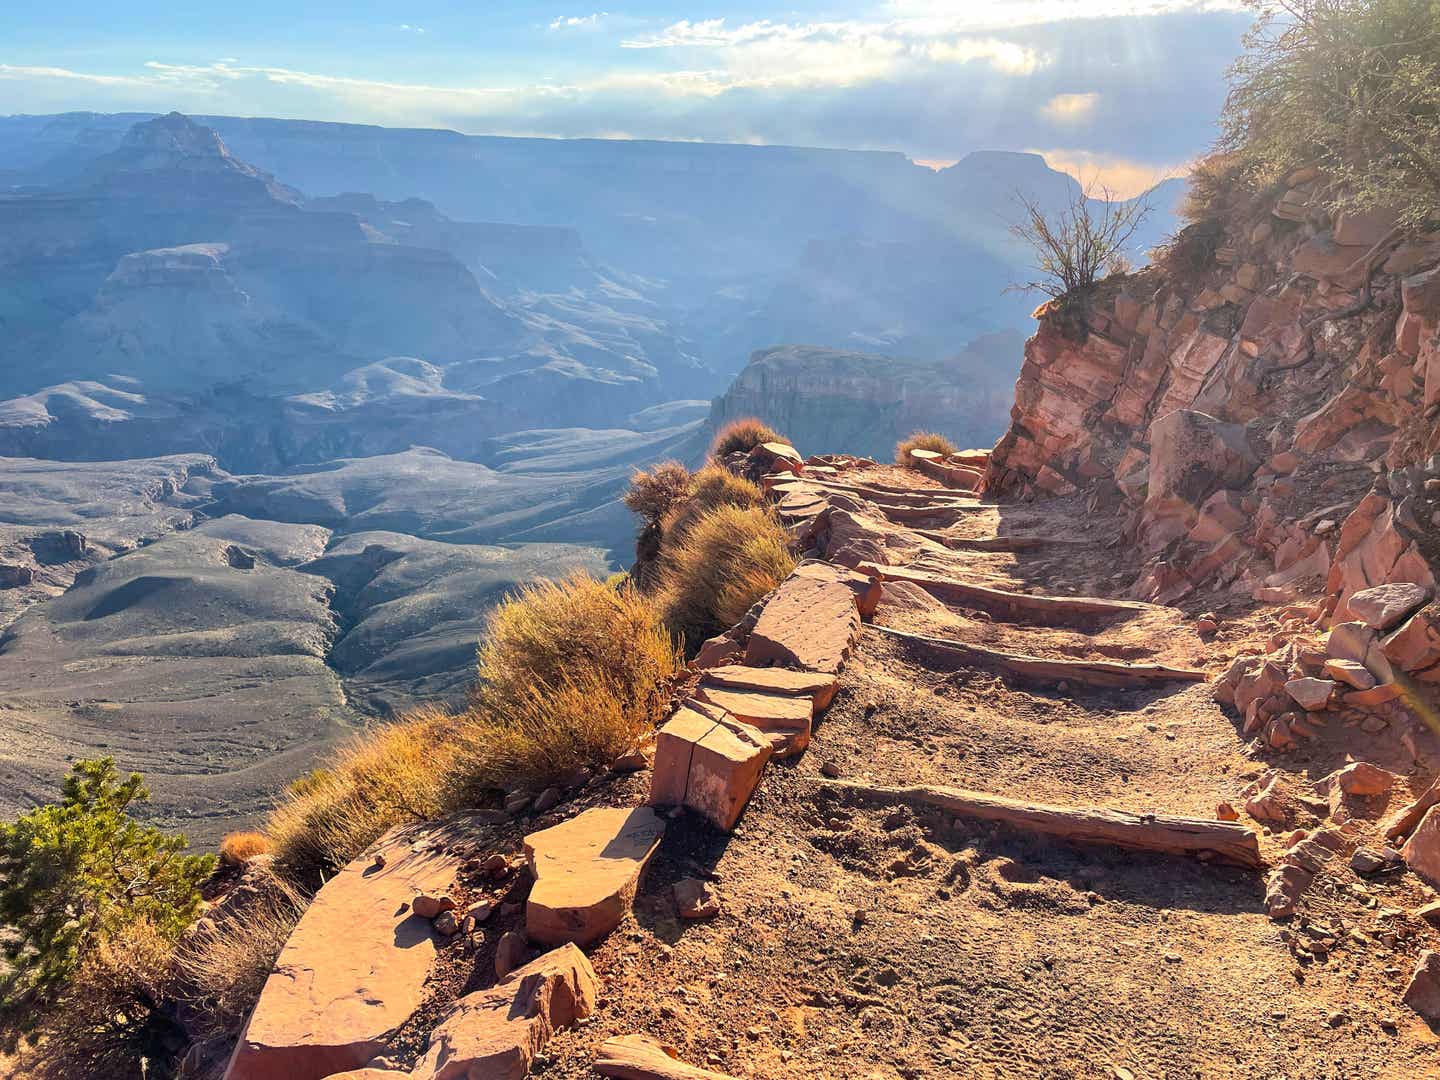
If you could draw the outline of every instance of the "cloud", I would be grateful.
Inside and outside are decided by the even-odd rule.
[[[1041,113],[1054,122],[1064,125],[1082,123],[1092,116],[1101,96],[1094,91],[1084,93],[1064,93],[1053,96],[1041,108]]]
[[[586,28],[594,28],[604,19],[608,18],[609,12],[597,12],[583,16],[556,17],[548,25],[548,29],[552,31],[569,29]]]
[[[402,23],[397,26],[400,31],[419,35],[423,35],[426,31],[424,27],[419,26],[406,23]]]
[[[1080,149],[1032,150],[1043,156],[1050,167],[1074,176],[1084,184],[1092,183],[1106,189],[1118,198],[1131,198],[1148,191],[1163,180],[1182,175],[1188,170],[1188,162],[1182,161],[1167,165],[1141,161],[1117,155],[1097,153]]]
[[[304,116],[315,119],[444,127],[479,133],[576,137],[621,132],[636,138],[703,140],[898,150],[916,159],[952,161],[975,149],[1051,148],[1046,153],[1090,156],[1118,177],[1126,160],[1151,171],[1189,160],[1212,143],[1225,88],[1223,75],[1250,20],[1246,15],[1189,10],[1143,17],[1104,17],[1002,26],[976,5],[895,0],[866,21],[681,20],[643,31],[628,29],[622,43],[607,38],[610,59],[548,79],[545,71],[482,83],[363,78],[332,70],[222,61],[194,64],[153,61],[134,71],[91,73],[61,67],[0,65],[0,79],[16,81],[31,112],[96,109]],[[1017,0],[1002,12],[1017,6],[1033,13],[1044,4]],[[1073,0],[1090,10],[1100,0]],[[627,24],[618,14],[606,26]]]

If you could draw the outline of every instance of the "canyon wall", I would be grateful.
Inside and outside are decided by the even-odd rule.
[[[1054,302],[1038,310],[1039,329],[1027,344],[1009,428],[996,446],[984,483],[987,492],[1017,496],[1087,494],[1093,510],[1107,507],[1129,514],[1129,534],[1147,558],[1135,595],[1170,602],[1202,591],[1229,591],[1272,602],[1319,598],[1323,619],[1343,621],[1349,596],[1372,585],[1401,581],[1433,586],[1440,557],[1440,442],[1440,235],[1404,236],[1384,214],[1331,214],[1319,205],[1325,178],[1305,169],[1290,176],[1282,189],[1183,231],[1153,268],[1103,281],[1084,321]]]

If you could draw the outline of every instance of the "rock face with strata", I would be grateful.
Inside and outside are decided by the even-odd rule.
[[[590,809],[556,826],[526,836],[525,855],[535,882],[526,905],[526,932],[532,940],[552,945],[570,942],[590,946],[618,926],[629,911],[640,880],[663,835],[665,824],[650,808]]]
[[[423,826],[395,828],[321,887],[282,950],[242,1034],[225,1075],[227,1080],[315,1080],[366,1064],[385,1049],[387,1040],[415,1011],[424,999],[426,980],[439,943],[430,921],[412,911],[416,895],[448,891],[463,859],[450,850],[469,840],[464,824],[433,823]]]
[[[988,493],[1087,493],[1094,503],[1118,506],[1129,514],[1127,534],[1150,558],[1133,589],[1136,598],[1172,602],[1199,589],[1225,589],[1272,604],[1324,595],[1327,621],[1361,619],[1349,600],[1375,587],[1401,585],[1433,591],[1438,553],[1428,541],[1440,503],[1440,238],[1373,229],[1351,214],[1329,220],[1312,198],[1324,178],[1300,175],[1290,188],[1253,207],[1269,221],[1212,220],[1183,231],[1175,244],[1195,261],[1196,273],[1169,273],[1164,264],[1112,278],[1099,285],[1083,324],[1045,306],[1022,368],[1010,425],[987,465],[983,486]]]

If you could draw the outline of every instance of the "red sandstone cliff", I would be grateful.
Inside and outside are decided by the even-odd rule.
[[[1129,533],[1148,560],[1134,587],[1139,597],[1172,602],[1200,590],[1227,589],[1265,601],[1323,598],[1315,616],[1327,625],[1349,617],[1347,600],[1356,590],[1396,580],[1434,586],[1440,552],[1440,235],[1404,238],[1382,214],[1331,216],[1311,203],[1321,179],[1312,170],[1291,175],[1287,188],[1227,214],[1225,223],[1192,226],[1154,268],[1106,280],[1098,290],[1087,333],[1063,324],[1053,305],[1040,309],[1038,330],[1027,344],[1009,429],[995,448],[985,481],[986,491],[1023,497],[1088,491],[1092,508],[1115,507],[1129,514]]]

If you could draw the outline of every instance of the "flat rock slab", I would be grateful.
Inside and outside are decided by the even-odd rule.
[[[702,685],[697,692],[699,700],[721,708],[737,719],[757,729],[768,737],[775,755],[780,757],[802,752],[810,743],[813,706],[809,698],[755,690],[729,689]]]
[[[471,832],[459,824],[396,827],[320,888],[280,953],[228,1066],[225,1080],[314,1080],[363,1066],[386,1049],[386,1039],[419,1008],[438,940],[429,921],[414,914],[410,905],[418,893],[442,894],[452,886],[464,855],[449,853],[448,847],[464,848]],[[377,853],[385,856],[384,867],[377,866]]]
[[[595,1011],[601,986],[586,956],[574,944],[566,944],[515,970],[496,986],[460,997],[436,1026],[424,1056],[408,1075],[413,1080],[521,1080],[528,1075],[534,1059],[557,1031],[568,1029]]]
[[[707,670],[700,683],[702,688],[709,686],[731,689],[760,691],[809,697],[815,713],[825,710],[832,701],[838,687],[838,678],[832,674],[794,671],[782,668],[757,668],[740,665],[725,665]]]
[[[625,1080],[733,1080],[731,1076],[699,1068],[680,1061],[673,1050],[651,1037],[642,1035],[614,1036],[601,1045],[595,1063],[595,1069],[600,1075]]]
[[[695,702],[680,707],[658,734],[649,803],[660,806],[683,806],[700,814],[720,830],[730,832],[743,811],[773,750],[770,742],[763,733],[708,704]]]
[[[792,574],[776,591],[766,604],[747,642],[745,660],[747,665],[762,666],[770,664],[792,665],[806,670],[833,674],[839,671],[855,646],[861,631],[861,620],[854,593],[848,586],[836,581]]]
[[[526,932],[532,940],[552,945],[570,942],[589,946],[615,928],[629,911],[641,876],[664,834],[664,822],[649,808],[593,808],[549,829],[530,834],[525,840],[526,858],[535,881],[526,907]]]
[[[1398,625],[1429,602],[1434,594],[1429,589],[1413,583],[1390,583],[1358,591],[1349,597],[1348,605],[1351,612],[1374,630],[1387,631]]]

